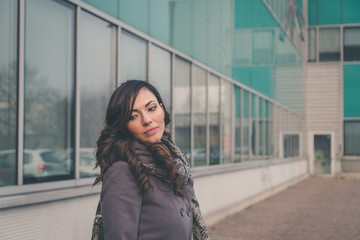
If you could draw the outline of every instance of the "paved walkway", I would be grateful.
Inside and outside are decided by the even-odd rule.
[[[360,239],[360,179],[318,178],[311,177],[293,186],[282,192],[248,208],[210,227],[210,235],[212,240],[324,240],[351,240]]]

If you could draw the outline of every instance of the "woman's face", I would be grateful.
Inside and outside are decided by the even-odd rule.
[[[164,119],[165,113],[164,109],[159,104],[155,95],[148,89],[144,86],[139,92],[135,100],[133,110],[131,114],[131,118],[127,126],[128,129],[136,139],[142,142],[151,142],[149,143],[159,142],[164,133],[165,125]]]

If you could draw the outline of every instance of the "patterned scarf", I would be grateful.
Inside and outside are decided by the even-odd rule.
[[[186,184],[191,176],[190,169],[190,165],[188,160],[177,146],[169,140],[163,136],[162,141],[169,149],[171,153],[173,160],[176,164],[178,173],[183,177],[183,183]],[[210,240],[210,237],[204,221],[203,220],[198,201],[194,195],[191,202],[191,205],[193,217],[193,228],[192,226],[193,238],[195,240]],[[142,164],[147,168],[147,172],[151,175],[161,179],[163,178],[162,169],[157,168],[155,164]]]

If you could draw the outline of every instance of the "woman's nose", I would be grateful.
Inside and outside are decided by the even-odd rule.
[[[146,114],[144,114],[143,119],[143,125],[146,126],[150,124],[151,124],[152,120],[151,120],[150,116],[149,116]]]

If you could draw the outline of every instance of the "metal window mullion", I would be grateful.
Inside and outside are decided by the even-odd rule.
[[[340,44],[340,61],[343,65],[344,57],[344,46],[345,48],[344,43],[344,30],[343,25],[340,25],[340,42],[339,40]]]
[[[79,171],[80,159],[80,134],[81,134],[80,130],[81,110],[81,106],[80,101],[81,103],[80,88],[80,78],[81,78],[79,69],[80,57],[80,52],[79,48],[81,39],[80,32],[80,20],[81,8],[77,5],[76,11],[75,22],[76,20],[75,27],[76,36],[75,45],[75,152],[75,178],[77,181],[80,177]]]
[[[194,166],[194,107],[192,103],[193,101],[193,84],[194,68],[194,64],[192,63],[190,63],[190,150],[191,162],[191,166]]]
[[[260,120],[259,111],[259,96],[256,96],[255,102],[256,106],[255,110],[256,112],[256,117],[255,115],[256,123],[256,154],[256,159],[259,160],[260,144],[260,138],[259,140],[260,134],[260,129],[259,124]]]
[[[234,163],[234,158],[235,140],[236,132],[235,123],[235,119],[236,111],[235,113],[236,107],[234,97],[235,86],[231,84],[231,92],[229,93],[231,98],[231,103],[230,101],[231,109],[231,113],[230,111],[231,117],[231,123],[230,138],[231,140],[230,149],[231,147],[230,152],[231,163]]]
[[[222,89],[222,78],[218,78],[219,88],[218,96],[219,98],[218,110],[218,114],[219,138],[219,164],[222,164],[223,162],[223,151],[222,153],[223,145],[223,135],[222,116],[221,106],[222,104],[222,93],[221,95]]]
[[[253,133],[252,129],[252,120],[253,122],[252,115],[252,95],[250,92],[248,95],[248,142],[249,156],[249,160],[253,160],[253,151],[252,138]]]
[[[263,107],[262,108],[262,155],[264,159],[266,155],[266,141],[265,143],[266,137],[265,139],[266,133],[266,128],[265,126],[267,125],[266,112],[265,110],[266,106],[266,102],[264,99],[262,102]]]
[[[243,125],[243,94],[243,90],[244,89],[240,88],[240,119],[240,150],[240,162],[244,161],[243,160],[243,157],[244,153],[243,148],[244,144],[243,143],[243,139],[244,133],[243,135],[244,130]]]
[[[210,75],[209,71],[206,70],[206,90],[205,88],[206,94],[206,164],[207,166],[210,165],[210,127],[209,110],[209,79]]]
[[[171,137],[174,142],[175,142],[175,133],[176,135],[175,128],[176,124],[175,113],[174,103],[175,97],[175,89],[174,91],[175,85],[175,68],[176,70],[175,63],[175,55],[172,51],[171,56],[171,94],[171,99],[172,97],[171,106],[171,117],[172,121],[171,132]]]
[[[17,151],[17,158],[18,162],[17,167],[17,185],[23,185],[23,166],[24,130],[24,96],[25,92],[24,89],[25,61],[25,0],[19,0],[18,13],[18,75],[19,73],[18,80],[18,120],[17,118],[18,125],[17,130],[18,128]]]
[[[121,38],[122,30],[121,26],[117,26],[117,30],[116,53],[116,87],[120,86],[121,84]]]
[[[151,48],[150,50],[151,46],[151,41],[149,40],[147,40],[146,45],[147,50],[146,61],[146,79],[145,79],[148,83],[150,80],[150,60]]]

